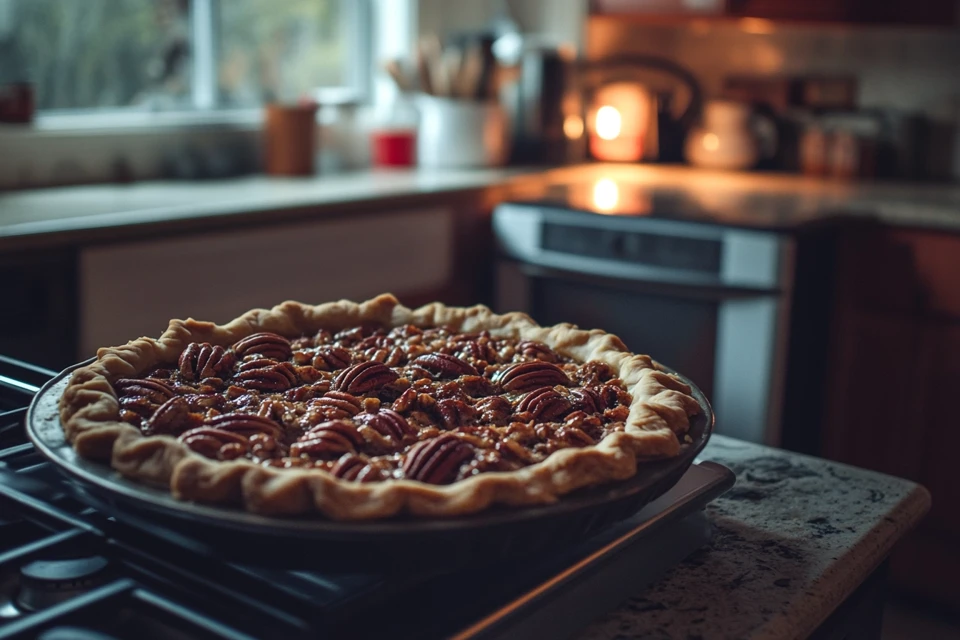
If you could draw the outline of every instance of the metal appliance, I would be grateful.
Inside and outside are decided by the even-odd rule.
[[[25,439],[23,422],[29,400],[54,373],[0,357],[0,638],[119,638],[134,637],[220,638],[371,636],[485,638],[562,637],[572,634],[660,575],[710,539],[711,527],[701,508],[733,484],[733,473],[718,464],[694,464],[675,487],[632,517],[551,556],[482,563],[450,572],[342,573],[271,567],[269,545],[251,545],[247,561],[222,560],[216,548],[187,534],[170,531],[160,523],[146,529],[88,506],[78,485],[66,478]]]
[[[714,405],[719,433],[757,443],[778,445],[793,264],[794,241],[788,236],[771,231],[723,226],[711,221],[679,193],[602,179],[592,182],[552,185],[546,193],[529,201],[501,203],[493,213],[493,227],[499,250],[496,278],[496,305],[500,311],[523,310],[543,325],[569,321],[583,328],[599,327],[616,334],[630,347],[684,373],[702,389]]]

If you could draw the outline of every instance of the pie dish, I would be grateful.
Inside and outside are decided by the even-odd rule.
[[[124,477],[168,488],[177,499],[235,505],[266,515],[322,514],[341,521],[383,518],[403,513],[437,517],[474,513],[495,505],[516,506],[553,503],[575,489],[631,478],[644,461],[676,456],[684,445],[691,417],[701,410],[689,387],[644,355],[632,354],[615,335],[565,324],[543,328],[521,312],[498,315],[483,306],[460,308],[434,303],[410,310],[389,294],[361,303],[342,301],[311,306],[289,301],[270,309],[253,310],[222,326],[194,320],[173,320],[159,339],[141,338],[119,347],[99,349],[96,361],[75,371],[59,405],[65,436],[82,457],[107,462]]]

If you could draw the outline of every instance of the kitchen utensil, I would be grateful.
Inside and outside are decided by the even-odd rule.
[[[316,118],[317,104],[310,104],[287,105],[273,104],[266,106],[265,129],[265,168],[267,174],[281,176],[304,176],[313,174],[317,133]]]
[[[535,554],[543,555],[569,545],[626,518],[668,490],[681,478],[710,438],[714,424],[710,403],[689,380],[679,377],[692,388],[702,412],[692,419],[688,442],[676,458],[642,463],[635,477],[616,484],[577,491],[554,504],[522,508],[494,509],[475,515],[438,520],[403,518],[372,522],[340,522],[319,518],[286,518],[262,516],[237,509],[178,501],[167,491],[125,479],[103,463],[82,459],[65,440],[59,421],[59,400],[73,371],[91,360],[67,369],[45,385],[34,398],[27,415],[26,432],[38,450],[64,473],[77,496],[125,523],[182,538],[197,539],[209,545],[211,553],[248,564],[265,564],[301,568],[318,567],[355,572],[412,569],[422,572],[451,569],[472,559],[485,558],[494,563],[505,557]]]
[[[512,162],[554,164],[572,161],[578,158],[574,151],[581,149],[583,132],[580,99],[575,89],[572,65],[565,53],[556,48],[531,47],[521,54],[518,75],[513,82],[504,84],[502,95],[510,111],[513,134],[511,157]]]
[[[398,88],[401,92],[406,92],[416,89],[416,83],[407,74],[404,69],[400,60],[393,59],[384,63],[384,69],[393,80]]]
[[[423,95],[418,100],[421,116],[417,147],[419,165],[429,167],[476,167],[500,165],[506,160],[509,130],[506,113],[502,106],[494,102],[482,102]]]
[[[716,100],[705,105],[703,126],[691,131],[686,141],[685,152],[687,160],[696,166],[717,169],[740,170],[754,167],[760,159],[772,157],[776,149],[776,128],[772,120],[758,115],[745,103]]]
[[[416,59],[416,66],[418,75],[420,91],[427,94],[431,94],[434,92],[433,85],[433,77],[432,46],[427,39],[423,39],[418,43]]]

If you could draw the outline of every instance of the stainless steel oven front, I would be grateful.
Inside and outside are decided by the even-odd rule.
[[[618,335],[631,350],[646,353],[692,378],[714,403],[719,433],[751,441],[775,445],[780,441],[780,413],[793,261],[793,242],[787,235],[649,217],[607,216],[532,204],[504,203],[494,211],[493,222],[498,248],[496,303],[500,311],[523,310],[543,325],[567,321],[584,328],[602,328]]]

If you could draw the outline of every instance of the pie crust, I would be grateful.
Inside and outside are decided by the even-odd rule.
[[[662,369],[646,355],[631,354],[619,338],[599,330],[585,331],[567,323],[543,328],[523,313],[495,314],[483,306],[460,308],[434,303],[415,309],[404,308],[393,295],[385,294],[362,303],[339,301],[312,306],[287,301],[273,308],[253,310],[222,326],[190,319],[172,321],[159,339],[141,338],[119,347],[99,349],[96,361],[75,371],[60,401],[60,418],[68,441],[85,458],[106,462],[125,477],[167,488],[178,499],[207,503],[238,505],[252,512],[271,515],[320,514],[339,520],[378,519],[404,513],[428,517],[464,515],[496,505],[520,506],[551,503],[575,489],[633,477],[642,461],[675,456],[699,406],[687,385]],[[556,450],[541,461],[513,471],[484,472],[442,486],[403,478],[364,483],[348,481],[319,468],[280,468],[263,466],[247,459],[216,460],[201,456],[171,435],[145,435],[140,429],[120,419],[120,407],[113,382],[138,376],[165,363],[176,363],[187,345],[198,341],[226,347],[254,333],[271,332],[287,337],[311,335],[322,329],[335,332],[365,324],[390,328],[409,324],[422,328],[447,327],[459,333],[489,332],[490,336],[542,342],[561,355],[577,362],[599,361],[608,364],[623,383],[631,399],[623,430],[608,434],[594,445]]]

